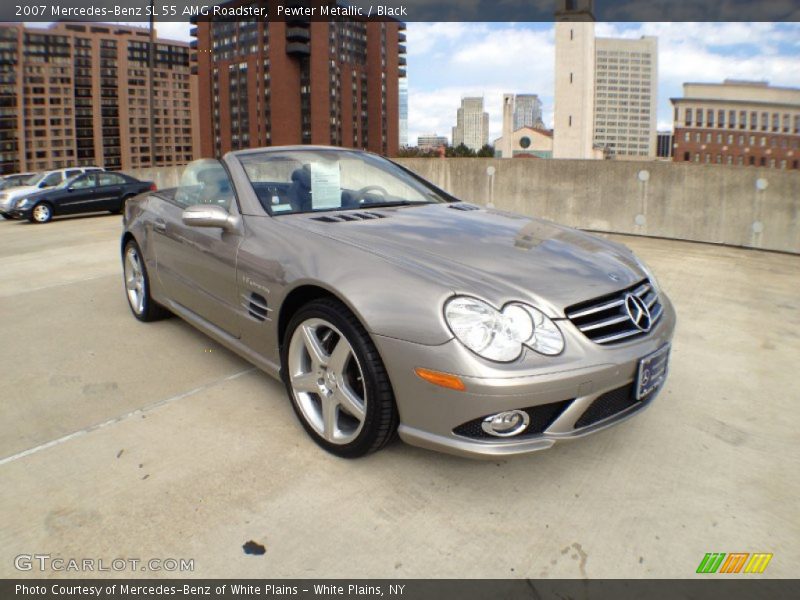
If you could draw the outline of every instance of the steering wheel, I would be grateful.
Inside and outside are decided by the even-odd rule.
[[[383,187],[376,185],[368,185],[358,190],[354,195],[354,201],[359,204],[363,203],[365,197],[369,192],[374,191],[380,192],[384,197],[388,197],[388,192]]]

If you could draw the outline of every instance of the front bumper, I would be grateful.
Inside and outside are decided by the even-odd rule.
[[[18,209],[16,208],[1,214],[4,216],[7,216],[11,218],[18,219],[28,219],[30,215],[30,209]]]
[[[558,321],[566,340],[566,351],[559,357],[543,357],[531,352],[517,363],[500,365],[480,359],[454,339],[440,346],[427,346],[376,335],[373,338],[387,368],[394,390],[400,417],[399,436],[408,444],[470,457],[497,457],[527,453],[552,447],[557,442],[585,436],[625,420],[648,406],[662,389],[663,385],[638,402],[633,395],[640,359],[671,343],[676,320],[674,308],[662,292],[663,317],[649,334],[630,342],[601,346],[589,340],[567,320]],[[517,437],[499,438],[482,434],[476,424],[486,416],[513,409],[526,410],[532,417],[531,426]],[[467,388],[464,392],[435,386],[417,377],[413,370],[418,367],[459,375]]]

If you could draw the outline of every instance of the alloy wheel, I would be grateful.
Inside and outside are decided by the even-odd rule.
[[[44,223],[50,220],[51,214],[51,210],[49,206],[45,204],[40,204],[35,206],[33,210],[33,217],[36,222],[40,223]]]
[[[362,430],[367,413],[367,397],[363,372],[349,340],[333,325],[322,318],[311,318],[300,323],[293,332],[288,351],[289,380],[294,400],[307,423],[325,440],[333,444],[342,445],[353,441]]]
[[[146,293],[145,286],[145,279],[140,257],[137,249],[133,246],[129,246],[125,252],[124,270],[126,289],[129,302],[136,315],[141,315],[144,311],[144,306]]]

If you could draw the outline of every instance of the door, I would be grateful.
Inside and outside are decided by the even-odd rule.
[[[96,210],[97,200],[96,192],[97,190],[97,181],[94,174],[84,174],[70,181],[63,193],[59,189],[60,197],[58,203],[58,212],[62,214],[71,214],[83,212],[90,212]]]
[[[94,173],[98,183],[96,194],[97,202],[97,206],[96,210],[106,210],[115,211],[120,209],[121,199],[125,192],[126,181],[120,174],[105,172]]]
[[[237,232],[231,232],[218,228],[189,226],[182,222],[182,213],[185,208],[199,204],[213,204],[224,208],[233,215],[239,215],[229,177],[221,162],[214,159],[203,159],[192,163],[186,168],[172,200],[160,201],[155,208],[152,236],[156,259],[156,273],[159,281],[168,297],[234,337],[241,337],[242,310],[239,302],[236,277],[236,255],[243,237]]]

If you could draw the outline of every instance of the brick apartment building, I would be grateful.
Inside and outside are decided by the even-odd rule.
[[[230,150],[271,145],[316,144],[362,148],[393,157],[399,149],[399,77],[405,77],[405,24],[398,22],[333,21],[325,22],[302,20],[265,22],[252,20],[247,22],[199,21],[192,30],[198,72],[201,154],[206,157],[219,156]]]
[[[773,87],[764,82],[752,82],[727,80],[720,84],[696,83],[684,83],[684,98],[671,98],[674,108],[674,161],[699,163],[765,167],[788,170],[800,168],[800,89]]]
[[[155,156],[151,156],[148,61],[150,40],[147,28],[98,23],[57,23],[46,29],[26,27],[22,24],[0,24],[0,173],[35,171],[78,165],[95,165],[116,169],[177,165],[193,160],[199,147],[196,123],[197,109],[196,77],[191,74],[191,52],[188,44],[157,39],[154,74],[154,126]]]

